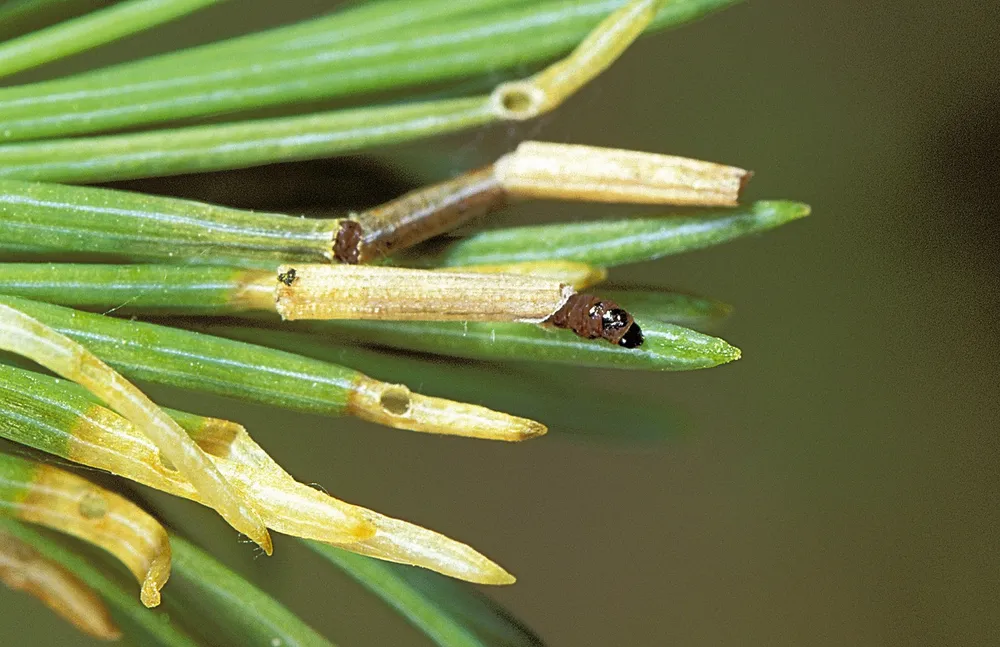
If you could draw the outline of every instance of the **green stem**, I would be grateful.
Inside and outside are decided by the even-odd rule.
[[[402,259],[426,266],[452,266],[556,260],[576,261],[604,267],[648,261],[668,255],[709,247],[774,228],[808,215],[810,211],[809,205],[787,201],[761,201],[733,209],[710,211],[698,216],[608,220],[508,228],[479,233],[463,239],[444,244],[437,252],[428,254],[428,248],[417,250]]]
[[[216,69],[210,64],[197,64],[201,57],[182,64],[160,65],[155,60],[117,66],[105,71],[0,91],[0,139],[8,141],[79,134],[190,117],[360,94],[488,73],[512,66],[540,63],[574,47],[604,17],[621,5],[625,0],[562,0],[483,12],[442,22],[422,23],[402,30],[395,40],[386,41],[381,33],[374,42],[351,42],[332,47],[325,43],[295,51],[241,50],[240,66]],[[669,4],[658,16],[655,29],[679,24],[731,4],[737,0],[681,0]]]
[[[449,0],[372,0],[337,9],[330,14],[229,39],[143,59],[70,77],[78,80],[91,75],[102,75],[112,71],[121,78],[136,78],[156,72],[158,76],[173,74],[183,76],[192,72],[182,70],[181,66],[196,65],[200,74],[211,70],[246,69],[246,56],[258,57],[296,50],[341,47],[347,44],[397,42],[385,35],[397,36],[404,29],[409,33],[418,26],[438,23],[459,16],[525,4],[534,0],[469,0],[459,3]]]
[[[507,323],[345,321],[314,322],[300,325],[299,329],[334,336],[339,340],[350,339],[408,350],[465,358],[495,361],[546,362],[603,368],[668,371],[689,370],[713,367],[738,359],[741,351],[722,340],[682,327],[656,321],[639,320],[645,339],[639,348],[625,349],[600,340],[585,340],[570,331],[544,328],[533,324]]]
[[[52,305],[5,296],[0,301],[25,313],[77,341],[131,379],[142,380],[220,395],[294,410],[333,416],[343,415],[354,383],[364,377],[355,370],[271,349],[147,323],[128,321],[76,311]]]
[[[350,553],[336,547],[312,541],[304,541],[307,546],[328,560],[394,608],[410,622],[428,636],[435,644],[445,647],[487,647],[488,643],[482,641],[458,619],[446,613],[423,592],[400,576],[399,571],[405,567]]]
[[[0,363],[0,437],[69,460],[73,460],[69,447],[81,422],[90,418],[94,407],[103,404],[83,387],[65,380],[6,365]],[[207,419],[197,415],[164,408],[166,412],[196,440],[205,427]]]
[[[309,115],[78,139],[58,140],[0,146],[0,178],[84,183],[251,167],[267,163],[327,157],[459,131],[487,124],[497,119],[488,107],[487,96],[337,111]]]
[[[176,19],[224,0],[127,0],[105,9],[87,14],[0,44],[0,78],[72,55]]]
[[[152,259],[177,262],[240,265],[265,263],[274,266],[284,260],[327,262],[338,221],[310,219],[232,209],[184,200],[104,189],[0,180],[0,247],[22,251],[102,254],[121,259]]]
[[[109,265],[87,264],[11,263],[0,265],[0,293],[14,296],[87,310],[105,311],[112,310],[117,313],[209,315],[229,314],[240,309],[233,306],[244,283],[245,271],[228,267],[192,267],[177,265]]]
[[[603,380],[566,381],[560,367],[530,366],[528,371],[505,365],[438,358],[430,363],[424,357],[365,348],[352,343],[337,346],[336,341],[280,328],[257,328],[219,324],[205,324],[195,328],[202,332],[297,353],[321,360],[354,367],[369,375],[390,376],[394,380],[410,384],[419,384],[428,391],[447,393],[453,398],[530,418],[552,420],[549,431],[604,442],[620,442],[630,444],[659,442],[678,434],[686,423],[663,403],[654,410],[646,406],[644,396]],[[595,401],[613,399],[619,407],[579,407],[580,398],[591,398]],[[619,423],[621,410],[633,411],[626,426]]]
[[[184,617],[195,614],[200,624],[209,625],[199,632],[211,638],[211,644],[249,645],[293,647],[333,647],[333,645],[277,601],[233,571],[227,568],[192,544],[174,535],[170,536],[173,570],[167,603],[185,610]]]
[[[0,517],[0,529],[17,537],[32,547],[45,557],[62,565],[100,594],[108,605],[115,620],[123,626],[125,633],[137,644],[166,647],[199,647],[199,645],[181,631],[166,614],[146,609],[134,594],[128,593],[118,584],[95,567],[92,561],[75,553],[48,536],[14,520]]]

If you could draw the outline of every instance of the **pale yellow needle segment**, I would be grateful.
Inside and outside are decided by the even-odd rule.
[[[373,538],[339,547],[356,553],[394,562],[422,567],[459,579],[481,584],[496,585],[513,584],[515,577],[497,564],[469,546],[422,527],[367,510],[370,519],[377,529]]]
[[[290,535],[322,541],[346,544],[370,537],[375,533],[374,527],[356,507],[296,481],[275,462],[249,435],[240,424],[206,417],[195,435],[197,442],[208,454],[216,467],[243,498],[251,502],[259,516],[270,529]],[[168,493],[203,503],[205,498],[178,472],[167,467],[159,460],[157,447],[130,422],[112,411],[94,404],[76,424],[67,443],[67,458],[79,463],[104,470]]]
[[[513,153],[503,156],[494,165],[494,172],[500,185],[511,195],[520,198],[537,198],[602,202],[710,206],[736,206],[741,190],[751,174],[745,169],[680,157],[626,150],[528,141],[521,144]]]
[[[513,442],[517,442],[544,435],[548,428],[539,422],[496,411],[480,406],[412,393],[406,385],[385,383],[364,376],[354,384],[348,401],[347,410],[349,414],[382,425],[419,432]]]
[[[88,586],[71,572],[59,564],[43,556],[28,544],[8,533],[0,532],[0,580],[13,590],[21,590],[37,598],[51,610],[69,622],[80,631],[96,639],[110,641],[119,639],[122,635],[101,598]]]
[[[648,26],[658,11],[669,0],[633,0],[608,16],[585,38],[569,56],[551,65],[539,73],[527,79],[501,84],[491,94],[492,109],[500,119],[527,120],[554,109],[580,88],[609,67]]]
[[[171,554],[169,539],[163,527],[153,518],[128,500],[101,488],[80,477],[49,465],[37,465],[34,477],[23,499],[14,504],[4,504],[13,507],[17,518],[32,523],[43,525],[79,538],[107,550],[122,562],[141,584],[140,600],[149,608],[160,604],[160,590],[169,578]]]
[[[541,322],[558,310],[573,293],[572,288],[556,281],[529,275],[466,273],[372,266],[307,264],[279,266],[278,275],[286,278],[274,281],[275,310],[286,320],[305,319],[359,319],[437,321],[510,321]]]
[[[183,429],[137,388],[81,345],[12,307],[0,304],[0,348],[25,356],[67,379],[77,382],[132,422],[155,443],[165,459],[191,482],[209,506],[219,512],[230,525],[253,540],[269,555],[272,551],[271,540],[266,528],[251,504],[239,495],[222,475],[209,458],[186,433]]]

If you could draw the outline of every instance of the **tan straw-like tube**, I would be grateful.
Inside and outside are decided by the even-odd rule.
[[[740,193],[750,174],[744,169],[680,157],[626,150],[537,142],[524,142],[514,152],[504,156],[494,164],[494,171],[500,183],[510,195],[520,198],[535,198],[625,203],[713,206],[732,206],[737,204]]]
[[[353,265],[283,265],[278,270],[280,278],[275,283],[275,309],[285,320],[306,319],[355,319],[437,321],[510,321],[541,322],[558,310],[573,293],[572,288],[557,281],[526,275],[466,273]]]

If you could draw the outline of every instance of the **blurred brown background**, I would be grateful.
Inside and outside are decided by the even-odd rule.
[[[995,2],[914,0],[818,2],[753,0],[701,22],[641,41],[606,75],[553,115],[530,125],[467,133],[442,142],[386,152],[382,159],[435,159],[421,174],[434,178],[490,160],[526,138],[639,148],[741,165],[757,171],[748,198],[792,198],[812,203],[814,216],[763,236],[616,272],[615,279],[676,287],[719,298],[737,307],[720,334],[745,351],[736,364],[698,373],[652,375],[597,372],[579,379],[621,381],[671,420],[686,414],[689,428],[660,444],[635,446],[582,441],[551,418],[548,438],[516,446],[407,434],[357,422],[294,415],[161,389],[149,390],[166,404],[239,420],[295,475],[347,499],[466,540],[520,576],[517,586],[488,591],[553,645],[1000,645],[998,531],[997,268],[1000,64],[997,11]],[[261,560],[205,509],[156,497],[204,545],[285,602],[340,646],[430,644],[382,604],[289,539],[277,537],[275,557]],[[184,21],[48,69],[52,74],[265,26],[324,11],[330,2],[237,0]],[[0,632],[10,644],[88,644],[26,597],[2,590]],[[634,210],[535,204],[517,209],[505,222],[633,214]],[[615,406],[581,397],[580,407]]]

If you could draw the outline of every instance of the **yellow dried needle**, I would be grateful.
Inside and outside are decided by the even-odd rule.
[[[16,309],[0,304],[0,348],[28,357],[63,377],[79,383],[135,424],[155,443],[165,459],[191,482],[208,504],[222,515],[230,525],[253,540],[270,556],[272,549],[271,540],[266,528],[250,503],[238,495],[207,456],[183,430],[140,390],[81,345]]]
[[[422,567],[456,578],[480,584],[497,585],[513,584],[515,577],[494,562],[469,546],[423,527],[366,510],[369,519],[377,529],[373,538],[347,545],[333,544],[352,552],[389,561]]]
[[[62,617],[83,633],[100,640],[118,640],[122,635],[101,598],[87,585],[66,568],[40,554],[28,544],[6,532],[0,532],[0,580],[13,590],[22,590],[38,599],[55,613]]]
[[[274,286],[275,309],[285,320],[308,319],[359,319],[437,321],[512,321],[541,322],[558,310],[574,291],[560,282],[528,275],[465,273],[375,266],[306,264],[280,266]]]
[[[225,420],[205,419],[199,429],[193,433],[201,447],[210,453],[220,469],[235,485],[251,494],[262,516],[274,530],[335,545],[364,555],[420,566],[469,581],[490,584],[509,584],[514,580],[506,571],[470,547],[427,529],[340,501],[320,491],[296,482],[285,472],[254,442],[240,425]],[[197,492],[178,474],[165,469],[156,459],[156,447],[129,422],[113,412],[95,403],[72,430],[66,457],[76,462],[109,471],[163,491],[200,502]],[[461,424],[458,428],[473,432],[479,424],[474,419],[469,425]]]
[[[267,527],[286,534],[320,541],[347,544],[373,536],[375,529],[358,508],[296,481],[286,472],[253,440],[242,426],[234,422],[205,417],[195,436],[198,445],[208,453],[216,467],[239,494],[253,503],[256,511]],[[202,503],[205,499],[181,474],[166,467],[159,461],[157,447],[130,422],[112,411],[95,403],[71,430],[66,457],[75,462],[104,470],[168,493]]]
[[[440,269],[435,271],[450,271],[458,273],[509,274],[531,276],[558,282],[572,286],[576,290],[584,289],[603,282],[607,277],[607,269],[580,262],[555,260],[556,261],[538,261],[498,264],[486,264],[462,266],[454,266]]]
[[[570,55],[548,67],[530,78],[501,84],[491,94],[492,111],[501,119],[524,120],[531,119],[555,108],[584,85],[608,68],[645,29],[668,0],[634,0],[611,14],[594,29],[576,48]]]
[[[513,442],[517,442],[544,435],[548,427],[535,421],[499,412],[480,406],[412,393],[405,385],[386,383],[365,376],[354,384],[347,405],[348,414],[382,425],[420,432]]]
[[[128,500],[101,488],[80,477],[60,469],[44,464],[35,466],[33,477],[23,498],[15,503],[4,503],[14,508],[16,517],[27,522],[43,525],[79,538],[107,550],[122,562],[141,584],[140,599],[147,608],[160,604],[160,592],[170,575],[170,543],[165,530],[156,520]]]
[[[617,149],[537,142],[524,142],[513,153],[503,156],[494,165],[494,171],[499,183],[509,195],[521,198],[536,198],[653,204],[713,206],[734,206],[750,173],[744,169],[680,157]]]

